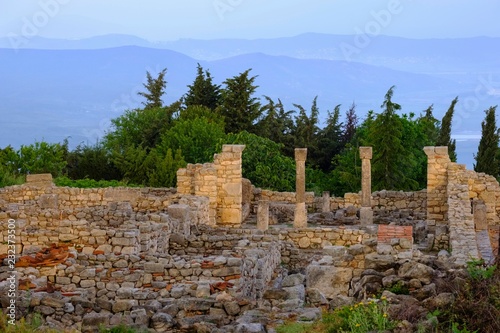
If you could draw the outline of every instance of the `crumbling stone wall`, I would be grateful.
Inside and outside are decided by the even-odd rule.
[[[214,154],[214,163],[196,164],[197,165],[188,164],[187,168],[177,170],[177,189],[179,193],[200,196],[205,196],[209,198],[209,217],[210,225],[216,225],[237,227],[241,225],[242,219],[242,152],[246,146],[243,145],[223,145],[221,154]]]
[[[483,248],[493,249],[498,242],[496,237],[499,221],[500,186],[494,177],[485,174],[467,170],[465,166],[450,161],[447,147],[425,147],[424,150],[428,157],[427,216],[431,232],[435,234],[434,249],[450,249],[454,258],[460,263],[464,263],[472,258],[484,257],[484,251],[477,250]],[[475,201],[480,201],[485,213],[474,214]],[[478,233],[483,229],[485,233]]]

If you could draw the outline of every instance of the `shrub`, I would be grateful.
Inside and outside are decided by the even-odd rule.
[[[472,332],[477,331],[487,333],[500,332],[500,271],[496,265],[487,267],[483,265],[482,261],[473,260],[467,264],[467,271],[470,277],[458,288],[454,292],[456,296],[455,301],[449,309],[443,309],[443,315],[440,319],[440,325],[443,330],[453,330],[454,326],[454,332]]]

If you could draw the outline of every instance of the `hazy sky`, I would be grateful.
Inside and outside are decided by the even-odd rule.
[[[112,33],[132,34],[153,41],[186,38],[212,39],[217,38],[258,38],[291,36],[306,32],[332,33],[337,34],[371,33],[416,38],[434,38],[488,36],[500,36],[500,0],[301,0],[142,0],[0,0],[0,37],[14,36],[68,38],[81,38]]]

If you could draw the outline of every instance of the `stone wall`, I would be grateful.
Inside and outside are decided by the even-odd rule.
[[[371,202],[373,209],[393,211],[393,210],[410,209],[414,211],[426,212],[426,202],[427,198],[426,189],[414,192],[392,191],[385,191],[387,190],[373,192]],[[260,200],[266,200],[273,202],[295,204],[295,192],[280,192],[253,188],[252,203],[255,205]],[[347,193],[342,197],[330,197],[330,210],[333,211],[351,206],[361,208],[361,197],[359,193]],[[306,203],[310,212],[321,212],[323,205],[323,197],[315,197],[314,192],[306,192]]]

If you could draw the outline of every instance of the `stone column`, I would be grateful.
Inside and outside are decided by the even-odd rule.
[[[330,206],[330,192],[326,191],[324,191],[322,197],[322,212],[325,213],[329,212],[331,211]]]
[[[360,219],[361,225],[369,225],[373,224],[373,211],[371,205],[371,167],[372,151],[372,147],[359,147],[360,156],[362,163],[362,191],[361,198]]]
[[[264,231],[268,230],[269,224],[269,201],[267,200],[260,200],[258,204],[257,213],[257,229],[260,230]]]
[[[294,228],[302,228],[307,227],[307,213],[305,201],[305,163],[307,155],[307,148],[295,148],[296,174],[296,205],[294,219]]]

